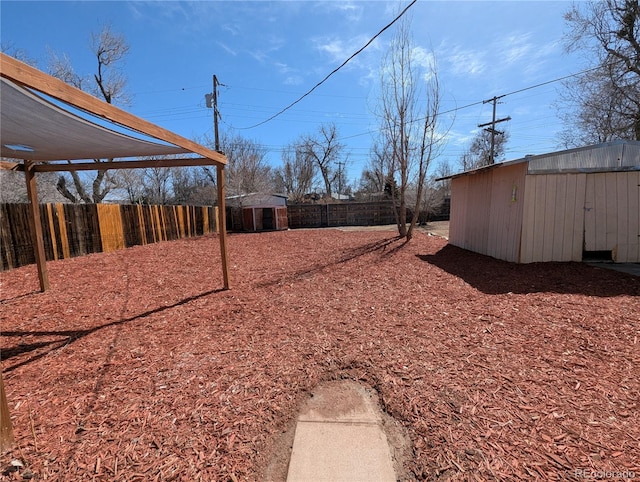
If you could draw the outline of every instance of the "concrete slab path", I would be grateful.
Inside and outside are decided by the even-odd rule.
[[[590,262],[586,263],[594,267],[604,269],[608,269],[617,271],[629,274],[640,277],[640,263],[624,263],[602,262]]]
[[[396,478],[388,442],[382,426],[382,419],[377,402],[373,394],[360,384],[347,380],[323,384],[316,389],[298,417],[287,478],[287,482],[301,482],[340,481],[395,482]]]

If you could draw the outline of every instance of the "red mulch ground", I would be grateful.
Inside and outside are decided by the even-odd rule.
[[[2,366],[17,443],[16,449],[1,456],[6,480],[32,476],[37,480],[183,480],[260,480],[277,449],[275,440],[290,427],[309,392],[321,381],[349,377],[376,388],[387,413],[403,424],[412,444],[406,478],[421,480],[578,480],[583,475],[640,474],[640,278],[574,263],[514,265],[447,246],[445,240],[420,233],[407,245],[395,239],[392,232],[344,232],[333,229],[230,235],[232,291],[217,291],[222,284],[217,238],[209,237],[157,244],[49,263],[51,291],[37,294],[37,275],[33,266],[1,273]],[[14,472],[5,470],[11,459],[21,459],[26,467]]]

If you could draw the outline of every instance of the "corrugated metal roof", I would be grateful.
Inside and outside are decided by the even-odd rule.
[[[619,140],[610,142],[552,153],[537,155],[490,165],[436,179],[436,181],[440,181],[487,171],[488,170],[521,163],[528,162],[528,174],[542,174],[574,172],[600,172],[613,171],[640,170],[640,141],[629,141]]]
[[[547,174],[557,172],[590,172],[640,169],[640,141],[616,141],[613,142],[553,153],[528,158],[528,174]]]

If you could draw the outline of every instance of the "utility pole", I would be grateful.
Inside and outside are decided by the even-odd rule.
[[[509,116],[505,118],[496,120],[496,106],[500,98],[505,97],[504,96],[494,96],[492,99],[484,100],[483,103],[484,104],[491,102],[493,103],[493,110],[492,121],[488,123],[477,125],[481,128],[484,127],[484,130],[491,134],[491,144],[490,157],[489,164],[494,164],[495,160],[495,136],[498,134],[503,135],[505,131],[499,131],[495,129],[495,125],[498,123],[511,120],[511,117]]]
[[[218,109],[217,96],[217,88],[220,84],[218,80],[216,75],[214,73],[213,78],[213,90],[212,94],[205,94],[206,106],[208,108],[213,108],[214,139],[215,145],[215,150],[219,152],[220,150],[218,123],[219,113]]]
[[[341,161],[337,161],[338,167],[338,200],[341,200],[342,180],[342,167],[345,163]]]

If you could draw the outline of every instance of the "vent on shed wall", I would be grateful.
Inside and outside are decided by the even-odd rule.
[[[583,255],[582,257],[583,261],[613,261],[612,251],[601,250],[599,251],[583,251]]]

